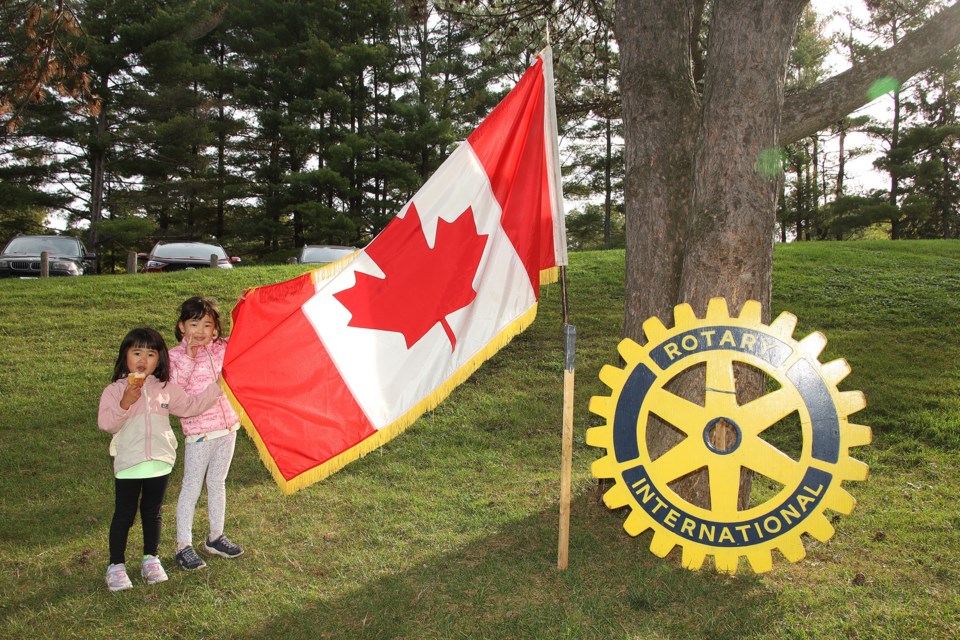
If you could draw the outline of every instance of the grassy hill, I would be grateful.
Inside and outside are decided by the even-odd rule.
[[[103,583],[113,496],[108,436],[96,428],[97,398],[109,379],[121,337],[133,326],[153,325],[172,341],[176,307],[195,293],[216,297],[226,313],[243,289],[289,278],[305,270],[297,265],[169,274],[0,282],[0,637],[9,638],[640,638],[891,638],[960,637],[960,242],[800,243],[777,247],[773,317],[785,309],[800,317],[795,339],[820,330],[829,340],[821,362],[846,357],[854,371],[839,388],[864,390],[869,404],[853,421],[874,427],[874,443],[853,453],[871,466],[869,480],[844,485],[859,501],[853,515],[832,517],[837,533],[827,544],[804,538],[808,557],[795,565],[775,556],[772,572],[731,576],[680,569],[678,549],[664,561],[649,553],[650,533],[632,539],[622,529],[624,514],[604,508],[588,467],[602,452],[584,444],[585,429],[601,421],[586,410],[591,396],[610,394],[596,376],[602,364],[615,363],[622,316],[623,253],[574,253],[569,267],[571,316],[578,330],[574,481],[569,569],[560,573],[556,566],[562,365],[559,287],[545,290],[538,321],[402,436],[319,484],[284,498],[264,469],[249,438],[241,434],[228,483],[227,533],[248,552],[236,561],[212,559],[204,572],[182,572],[173,561],[175,503],[180,483],[180,461],[170,485],[161,553],[171,580],[149,588],[131,571],[135,589],[111,595]],[[197,539],[206,532],[205,502],[200,504],[195,525]],[[134,525],[127,558],[136,558],[142,537]]]

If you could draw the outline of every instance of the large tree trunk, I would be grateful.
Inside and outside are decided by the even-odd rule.
[[[693,77],[693,17],[697,2],[618,2],[616,18],[616,32],[621,55],[626,147],[627,267],[624,335],[642,341],[641,324],[652,315],[669,322],[673,305],[686,300],[701,312],[710,296],[727,294],[734,310],[751,296],[769,305],[774,215],[779,178],[761,175],[756,169],[759,156],[777,147],[786,59],[799,15],[807,1],[755,2],[716,2],[711,20],[702,110]],[[725,282],[730,291],[716,289],[717,282]]]
[[[702,113],[695,146],[691,220],[684,259],[679,301],[690,303],[699,316],[704,313],[710,297],[725,296],[731,313],[738,313],[745,300],[760,300],[769,318],[776,203],[782,176],[758,170],[758,159],[779,146],[779,128],[789,50],[805,0],[774,2],[717,1],[711,21]],[[707,506],[716,501],[710,497],[708,475],[703,471],[681,480],[673,488],[696,505]],[[736,388],[739,398],[750,399],[760,396],[764,381],[762,374],[737,369]],[[683,382],[677,392],[703,401],[703,377]],[[739,507],[745,508],[749,499],[750,482],[747,474],[741,480]]]
[[[703,106],[693,169],[693,215],[683,267],[680,299],[689,303],[702,315],[711,296],[726,296],[731,312],[736,313],[747,299],[758,299],[769,314],[776,202],[780,178],[758,170],[758,159],[780,146],[779,133],[787,60],[799,17],[806,0],[773,1],[716,1],[710,28]]]
[[[625,312],[624,335],[640,341],[642,321],[651,316],[667,317],[678,299],[692,188],[691,175],[695,140],[699,119],[699,101],[693,75],[691,32],[696,32],[692,23],[694,2],[661,2],[621,0],[617,5],[615,27],[621,58],[621,79],[625,136],[625,199],[628,209],[625,225],[626,255]]]
[[[652,0],[618,0],[615,19],[616,35],[620,50],[625,138],[626,274],[624,335],[642,343],[642,323],[653,315],[672,325],[672,307],[686,301],[702,316],[711,297],[725,296],[731,314],[737,314],[747,299],[759,300],[769,321],[776,203],[782,177],[757,170],[760,157],[778,153],[781,146],[826,128],[869,100],[866,89],[876,79],[891,74],[902,82],[960,42],[960,2],[897,45],[836,78],[794,97],[793,107],[785,108],[784,81],[788,56],[798,20],[808,0],[714,0],[710,18],[702,106],[694,79],[701,1],[659,3]],[[672,487],[696,505],[711,504],[705,474],[693,475]],[[741,403],[762,392],[763,376],[736,370],[736,390]],[[653,442],[647,443],[653,457],[672,446],[678,436],[662,428]],[[679,382],[676,394],[703,397],[703,378]],[[742,483],[739,504],[744,506],[749,494],[749,479]]]

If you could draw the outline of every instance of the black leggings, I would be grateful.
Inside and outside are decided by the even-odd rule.
[[[162,522],[161,509],[170,474],[142,479],[115,479],[115,512],[111,523],[109,537],[110,564],[125,563],[125,553],[129,531],[133,524],[138,510],[138,500],[143,532],[143,555],[157,555]]]

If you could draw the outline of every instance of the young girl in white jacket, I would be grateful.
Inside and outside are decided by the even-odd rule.
[[[177,562],[184,570],[206,568],[206,564],[192,546],[192,529],[197,502],[206,480],[209,532],[201,547],[205,553],[234,559],[243,553],[241,547],[230,540],[224,533],[226,501],[225,481],[234,455],[239,419],[225,396],[218,403],[200,415],[181,420],[185,445],[183,482],[177,505]],[[182,302],[175,334],[180,343],[170,351],[171,379],[190,393],[196,393],[220,376],[228,341],[223,335],[219,311],[215,302],[197,295]]]
[[[169,382],[169,364],[167,348],[161,335],[150,327],[130,330],[121,343],[111,383],[101,394],[98,416],[98,428],[112,434],[110,453],[114,458],[115,490],[115,509],[109,532],[110,563],[105,574],[109,591],[129,589],[132,585],[125,568],[125,553],[128,535],[139,507],[143,532],[143,555],[141,574],[149,585],[168,579],[157,555],[162,522],[160,511],[170,474],[176,458],[177,441],[170,424],[169,415],[190,416],[201,413],[216,403],[222,392],[217,384],[210,384],[197,396],[188,395],[181,387]]]

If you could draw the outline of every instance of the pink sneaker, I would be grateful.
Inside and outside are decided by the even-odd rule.
[[[144,557],[142,564],[141,573],[147,584],[155,584],[166,581],[168,577],[163,568],[158,557],[150,555]]]
[[[129,589],[133,586],[127,574],[123,563],[117,564],[110,564],[107,569],[106,574],[106,581],[109,591],[114,592]]]

